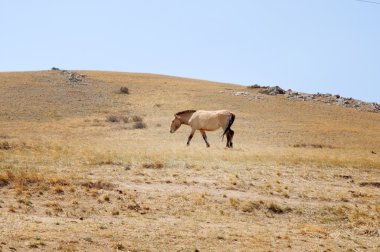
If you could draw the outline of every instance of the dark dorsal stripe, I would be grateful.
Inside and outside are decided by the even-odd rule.
[[[181,115],[187,113],[193,113],[197,111],[195,110],[184,110],[186,111],[182,111],[175,114],[176,115]]]

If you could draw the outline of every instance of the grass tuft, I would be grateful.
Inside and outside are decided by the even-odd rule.
[[[111,115],[107,117],[106,120],[108,122],[116,123],[121,121],[120,120],[119,117],[114,115]]]
[[[164,167],[164,164],[158,161],[157,161],[153,163],[144,163],[142,164],[142,168],[151,169],[160,169]]]
[[[3,141],[1,142],[0,143],[0,150],[8,150],[12,148],[12,147],[8,141]]]
[[[272,202],[268,207],[268,210],[273,213],[278,214],[282,214],[287,213],[292,211],[292,209],[288,207],[280,206],[279,204],[275,203]]]
[[[115,185],[111,183],[107,182],[99,181],[95,182],[85,182],[81,183],[81,186],[90,189],[98,189],[111,190],[115,188]]]
[[[147,127],[146,123],[142,122],[136,122],[133,124],[133,128],[136,129],[143,129]]]

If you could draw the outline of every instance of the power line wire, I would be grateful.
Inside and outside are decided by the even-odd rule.
[[[371,1],[367,0],[356,0],[356,1],[369,3],[374,4],[379,4],[380,6],[380,2]]]

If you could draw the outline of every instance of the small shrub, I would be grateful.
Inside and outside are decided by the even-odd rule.
[[[268,210],[273,213],[278,214],[283,214],[291,211],[291,208],[287,207],[282,207],[279,205],[275,203],[271,203],[268,207]]]
[[[11,146],[8,141],[2,141],[4,142],[0,142],[0,150],[7,150],[11,149]]]
[[[93,242],[92,238],[90,237],[84,237],[83,240],[84,240],[91,243],[92,242]]]
[[[124,248],[123,244],[120,243],[115,246],[116,250],[120,250],[123,251],[125,250],[125,246]]]
[[[253,88],[251,89],[257,88],[261,88],[261,86],[257,84],[252,85],[248,86],[248,88]]]
[[[124,123],[128,123],[129,121],[129,117],[127,116],[122,116],[121,119]]]
[[[248,213],[253,213],[256,211],[254,210],[259,210],[261,207],[259,203],[251,201],[245,201],[241,203],[240,206],[241,211]]]
[[[44,204],[44,206],[50,208],[56,213],[63,212],[63,208],[62,207],[59,203],[54,201],[55,202],[49,202]]]
[[[91,189],[95,189],[112,190],[115,186],[115,185],[111,183],[100,181],[96,181],[98,182],[85,182],[81,183],[81,186],[87,188]]]
[[[57,194],[64,194],[64,190],[61,186],[57,186],[55,187],[54,187],[53,191]]]
[[[110,202],[110,196],[109,195],[105,195],[103,199],[105,200],[103,201]]]
[[[240,203],[239,199],[235,198],[230,198],[229,200],[230,204],[233,208],[238,209],[240,205]]]
[[[161,162],[157,161],[153,163],[146,163],[142,164],[143,169],[144,168],[153,169],[160,169],[164,167],[164,166]]]
[[[129,90],[128,87],[124,86],[120,88],[120,93],[125,94],[129,94]]]
[[[142,122],[143,120],[144,119],[140,116],[134,115],[135,116],[131,116],[133,117],[131,118],[133,122]]]
[[[119,117],[112,115],[110,116],[108,116],[106,120],[106,121],[116,123],[116,122],[120,122],[120,121]]]
[[[120,214],[118,210],[115,208],[113,209],[112,210],[112,215],[115,216]]]
[[[134,129],[143,129],[147,127],[147,125],[143,122],[135,122],[133,126]]]
[[[334,147],[330,145],[316,144],[308,144],[302,143],[298,143],[293,145],[294,148],[314,148],[318,149],[327,148],[333,149]]]

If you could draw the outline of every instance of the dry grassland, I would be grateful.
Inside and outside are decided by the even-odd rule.
[[[0,251],[293,251],[380,251],[380,114],[358,111],[333,105],[287,100],[283,97],[261,95],[263,99],[254,99],[257,93],[242,86],[147,74],[79,71],[87,76],[84,82],[70,83],[60,71],[0,73]],[[234,149],[229,151],[221,141],[221,132],[207,133],[212,148],[206,148],[201,135],[196,133],[189,148],[185,146],[190,129],[183,125],[176,134],[169,134],[169,126],[174,113],[186,109],[227,109],[236,113]],[[230,91],[249,91],[250,96],[233,96]],[[129,94],[120,92],[121,87],[127,87]]]

